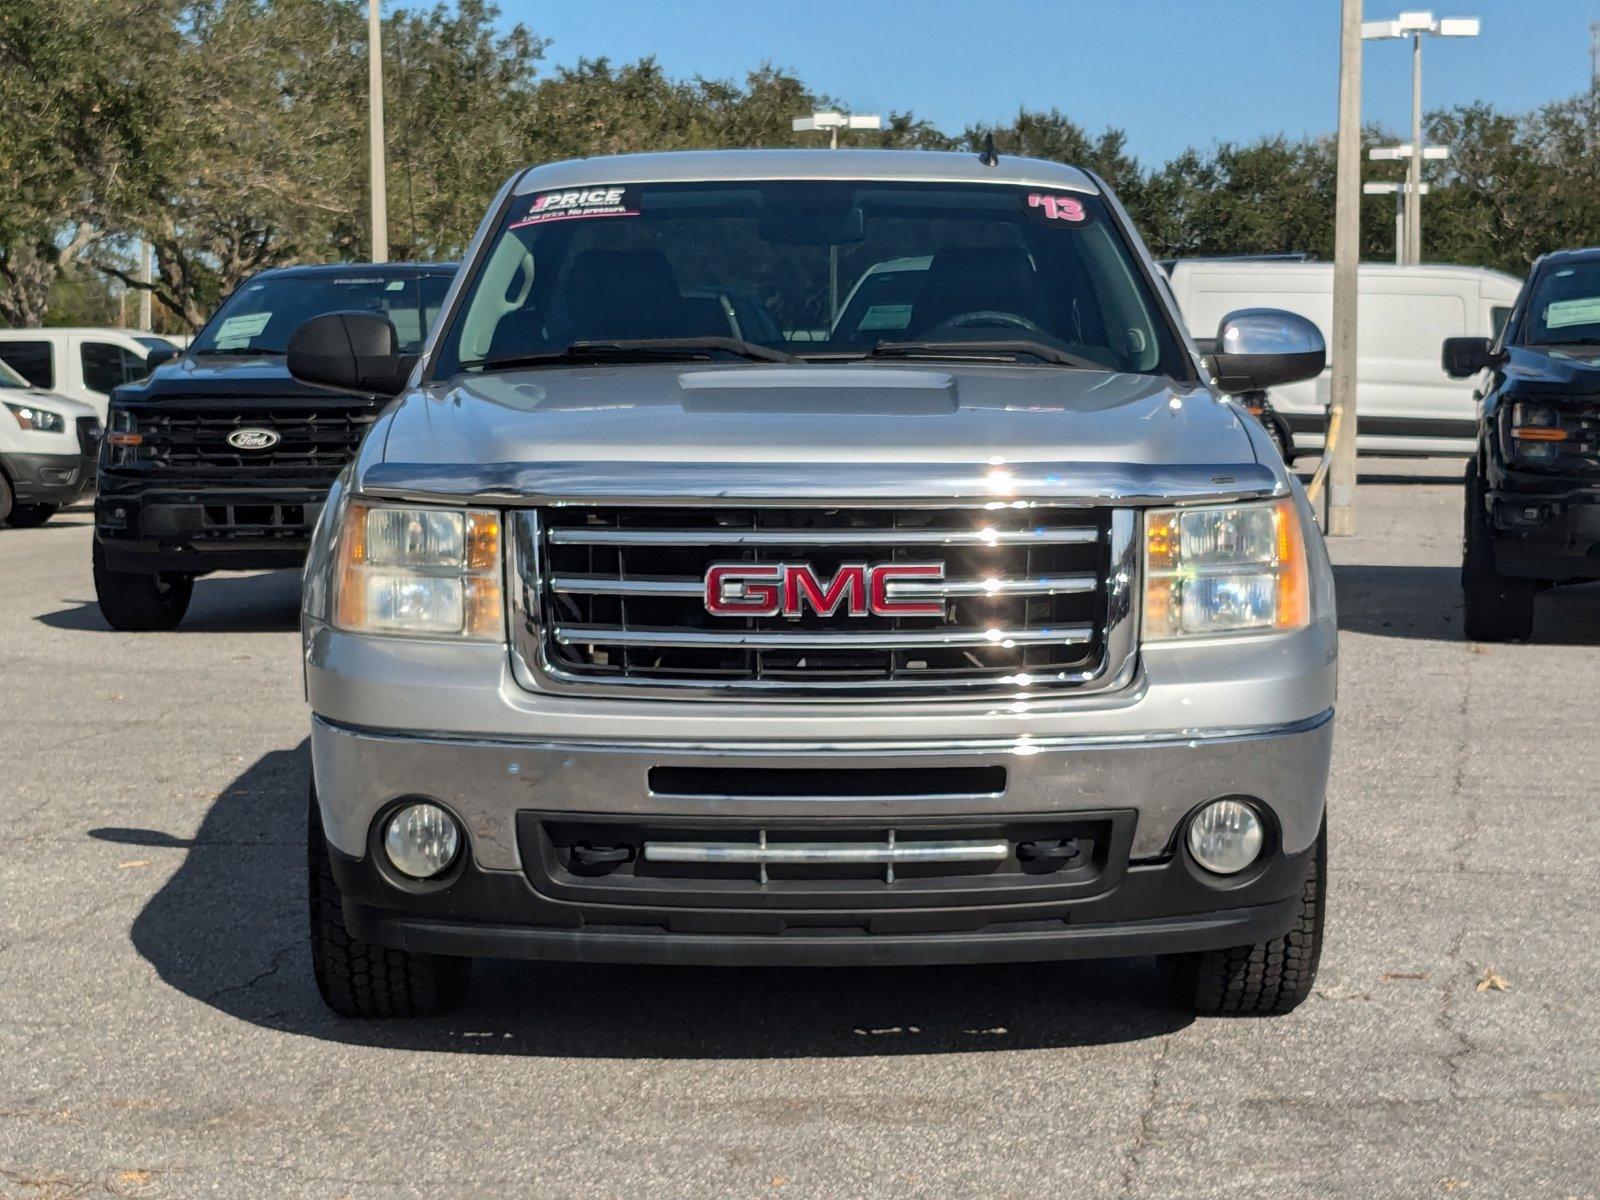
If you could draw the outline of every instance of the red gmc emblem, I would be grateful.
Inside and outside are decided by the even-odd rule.
[[[807,606],[819,616],[830,617],[841,610],[851,617],[878,616],[882,617],[943,616],[944,606],[942,599],[892,599],[889,585],[896,580],[943,580],[943,563],[842,564],[830,580],[824,580],[808,563],[755,564],[746,562],[716,563],[708,568],[704,578],[704,604],[707,611],[718,616],[773,616],[800,617]]]

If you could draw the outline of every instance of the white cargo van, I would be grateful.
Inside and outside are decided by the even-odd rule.
[[[1358,368],[1359,450],[1370,453],[1470,455],[1476,444],[1476,416],[1472,380],[1449,379],[1441,367],[1441,343],[1449,336],[1496,337],[1510,312],[1522,282],[1495,270],[1447,265],[1399,266],[1364,262],[1359,269]],[[1318,325],[1331,348],[1332,263],[1268,261],[1178,260],[1171,269],[1172,289],[1195,338],[1211,338],[1224,314],[1247,307],[1280,308],[1303,315]],[[1329,373],[1319,378],[1271,390],[1270,404],[1286,420],[1298,451],[1322,447],[1329,394]]]
[[[0,330],[0,359],[33,387],[84,402],[94,409],[103,424],[106,420],[111,389],[146,377],[151,366],[145,361],[153,352],[172,357],[179,349],[162,336],[122,329],[65,327]]]

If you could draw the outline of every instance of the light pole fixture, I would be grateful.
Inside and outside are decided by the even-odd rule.
[[[830,138],[830,149],[837,150],[839,129],[878,130],[882,128],[882,116],[875,114],[847,114],[830,110],[815,111],[808,116],[792,119],[792,130],[797,133],[827,131]],[[838,315],[838,246],[829,245],[829,329]]]
[[[843,129],[863,129],[878,130],[882,128],[881,116],[874,114],[847,114],[831,111],[814,111],[810,116],[792,119],[793,132],[806,132],[827,131],[830,136],[830,149],[838,149],[838,130]]]
[[[1396,236],[1395,261],[1398,266],[1408,262],[1410,240],[1408,232],[1407,201],[1413,185],[1408,182],[1379,188],[1364,187],[1364,194],[1386,194],[1392,191],[1396,198]],[[1408,143],[1395,146],[1371,148],[1367,154],[1370,161],[1409,161],[1413,156],[1413,145]],[[1435,161],[1448,159],[1451,153],[1447,147],[1429,146],[1423,148],[1422,157],[1426,160]],[[1420,184],[1419,196],[1429,194],[1429,184]]]
[[[1457,18],[1435,19],[1431,12],[1401,12],[1397,19],[1362,23],[1361,31],[1362,40],[1384,40],[1408,38],[1412,39],[1412,96],[1411,145],[1407,182],[1411,190],[1405,195],[1406,217],[1407,261],[1414,264],[1421,260],[1420,196],[1422,163],[1425,156],[1422,141],[1421,48],[1423,36],[1458,37],[1478,37],[1481,22],[1476,18]]]

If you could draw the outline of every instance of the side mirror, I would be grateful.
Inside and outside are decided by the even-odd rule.
[[[289,373],[300,382],[327,389],[390,397],[404,389],[418,356],[399,354],[396,329],[386,317],[366,311],[345,311],[320,315],[303,322],[289,337],[286,360]]]
[[[1442,346],[1442,366],[1448,376],[1458,379],[1471,377],[1482,370],[1495,364],[1497,357],[1492,350],[1492,340],[1482,337],[1452,337],[1444,340]]]
[[[152,349],[148,352],[144,361],[147,372],[152,372],[159,367],[169,362],[182,357],[183,351],[169,345]]]
[[[1293,313],[1277,309],[1257,308],[1232,311],[1221,320],[1210,359],[1218,387],[1231,394],[1265,390],[1272,387],[1317,377],[1326,365],[1326,347],[1320,331],[1310,320]]]

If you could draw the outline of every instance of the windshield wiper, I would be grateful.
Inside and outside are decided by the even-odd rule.
[[[1104,372],[1113,369],[1090,359],[1075,355],[1044,342],[1027,339],[1000,339],[968,340],[944,341],[879,341],[870,352],[871,357],[905,358],[1013,360],[1020,355],[1029,355],[1051,364]]]
[[[463,361],[462,368],[482,368],[490,370],[512,369],[517,367],[577,363],[674,361],[689,359],[711,359],[715,354],[722,353],[758,362],[789,362],[794,360],[787,353],[737,338],[711,336],[698,338],[660,338],[575,341],[562,350]]]
[[[229,347],[207,349],[192,351],[196,356],[268,356],[283,357],[287,355],[284,349],[267,348]]]

